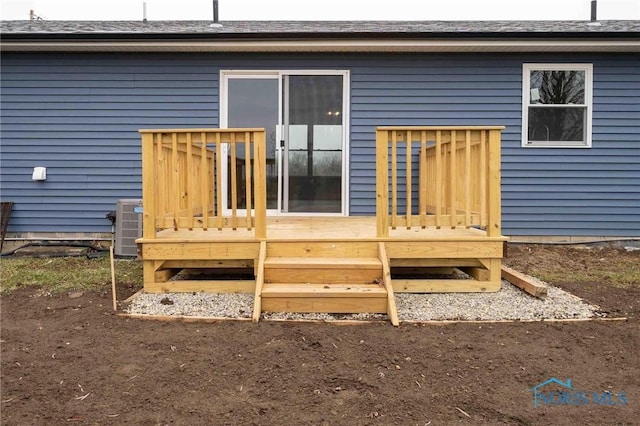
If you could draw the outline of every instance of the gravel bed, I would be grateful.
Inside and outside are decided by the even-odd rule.
[[[229,318],[250,318],[252,314],[254,295],[237,293],[181,293],[161,294],[139,293],[124,310],[131,314],[170,316],[183,316]]]
[[[548,286],[548,296],[544,299],[532,297],[520,289],[503,280],[501,291],[493,293],[461,293],[417,294],[397,293],[395,297],[399,320],[421,321],[438,320],[531,320],[554,319],[582,319],[594,317],[598,308],[588,304],[581,299],[556,287]]]
[[[558,288],[549,286],[546,299],[538,299],[531,296],[507,282],[503,281],[501,290],[494,293],[457,293],[417,294],[399,293],[395,295],[399,321],[464,320],[532,320],[555,319],[584,319],[598,316],[598,308],[588,304],[581,299]],[[253,294],[178,293],[166,294],[154,294],[140,293],[124,310],[131,314],[228,318],[251,318],[253,305]],[[265,312],[260,318],[267,320],[320,320],[325,321],[348,320],[387,320],[386,314],[330,314],[316,313],[310,314]]]

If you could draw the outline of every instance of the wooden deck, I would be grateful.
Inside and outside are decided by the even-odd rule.
[[[500,271],[504,237],[488,237],[485,232],[475,229],[432,229],[427,232],[403,229],[392,230],[387,237],[376,237],[376,217],[279,217],[267,219],[268,239],[258,239],[248,230],[163,230],[152,240],[140,239],[142,257],[145,261],[145,292],[238,292],[255,293],[259,311],[326,312],[350,313],[361,312],[388,313],[389,300],[396,292],[491,292],[500,289]],[[203,279],[171,279],[183,269],[208,272]],[[255,280],[234,279],[235,275],[246,274],[247,268],[252,268]],[[389,292],[385,286],[385,278],[393,291]],[[261,262],[261,245],[265,253]]]
[[[148,292],[246,292],[255,294],[253,318],[256,322],[264,311],[355,313],[360,312],[386,313],[393,324],[398,324],[394,294],[400,292],[488,292],[500,289],[504,238],[500,233],[499,128],[379,128],[377,134],[376,215],[371,217],[301,216],[266,216],[264,172],[264,132],[260,129],[202,129],[143,131],[143,184],[144,234],[138,241],[144,263],[144,289]],[[251,154],[251,161],[245,159],[248,172],[242,177],[230,171],[231,188],[236,188],[235,180],[244,178],[245,194],[229,193],[230,206],[225,210],[222,206],[222,144],[241,145]],[[250,215],[240,215],[239,198],[246,198]],[[239,160],[233,147],[229,160],[234,164]]]

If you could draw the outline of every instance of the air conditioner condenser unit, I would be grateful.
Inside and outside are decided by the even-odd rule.
[[[117,201],[116,210],[115,235],[115,244],[114,251],[116,256],[137,256],[137,248],[136,239],[142,236],[142,200],[138,199],[122,199]]]

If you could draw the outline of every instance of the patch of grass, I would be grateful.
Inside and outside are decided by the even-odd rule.
[[[621,288],[640,288],[640,251],[628,251],[618,247],[610,246],[565,246],[515,245],[509,247],[509,255],[505,260],[505,264],[549,283],[588,283],[597,282]]]
[[[640,267],[633,268],[632,266],[626,265],[630,269],[624,269],[612,270],[608,269],[602,270],[576,270],[569,273],[565,270],[539,270],[533,269],[531,274],[544,281],[552,283],[555,282],[574,282],[578,283],[601,282],[609,284],[615,287],[627,288],[640,286]]]
[[[52,293],[74,290],[94,290],[111,288],[111,277],[109,257],[105,256],[90,259],[81,255],[81,257],[10,257],[0,259],[0,293],[5,293],[16,289],[30,286],[43,288]],[[130,283],[142,286],[143,281],[142,262],[138,260],[127,260],[115,259],[116,283]]]

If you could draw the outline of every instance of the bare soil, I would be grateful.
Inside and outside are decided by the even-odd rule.
[[[337,325],[282,322],[223,322],[211,324],[135,320],[116,316],[111,310],[111,296],[108,290],[49,295],[41,289],[19,289],[1,297],[1,424],[6,425],[112,424],[152,425],[313,425],[588,424],[637,424],[640,404],[640,283],[615,287],[605,280],[576,284],[569,269],[565,279],[553,282],[607,311],[610,316],[627,316],[625,321],[505,323],[461,323],[437,326],[404,325],[396,329],[386,322],[355,325]],[[597,258],[622,258],[631,268],[638,264],[640,253],[607,247],[596,252],[563,247],[512,246],[506,263],[524,272],[540,267],[550,269],[567,260],[591,268]],[[575,391],[625,393],[625,405],[597,404],[544,404],[534,409],[532,387],[552,377],[564,381],[570,378]],[[120,300],[136,290],[132,284],[119,287]]]

